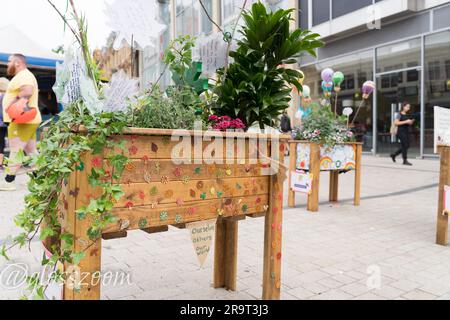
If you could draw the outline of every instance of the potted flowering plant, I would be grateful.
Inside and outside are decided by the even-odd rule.
[[[227,116],[222,116],[220,117],[216,115],[211,115],[209,118],[210,126],[212,130],[220,131],[235,130],[244,130],[245,126],[243,122],[239,119],[232,119],[231,117]]]
[[[301,125],[293,129],[293,139],[298,140],[305,140],[318,143],[330,147],[334,147],[335,145],[354,141],[354,134],[348,127],[346,123],[348,119],[344,116],[336,117],[331,110],[331,106],[327,105],[324,107],[316,104],[312,106],[312,113],[304,119]]]

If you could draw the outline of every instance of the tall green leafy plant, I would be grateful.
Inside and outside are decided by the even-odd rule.
[[[297,62],[296,58],[305,52],[315,56],[315,49],[324,44],[317,39],[321,36],[306,30],[300,30],[290,31],[291,14],[295,9],[268,12],[263,4],[259,2],[252,5],[251,11],[244,11],[243,16],[245,23],[240,33],[244,36],[237,43],[238,47],[236,51],[231,51],[230,55],[234,60],[227,69],[218,70],[219,79],[215,85],[214,92],[217,96],[213,109],[217,115],[226,115],[241,119],[248,128],[257,122],[262,129],[266,125],[273,126],[277,118],[289,107],[291,88],[292,84],[300,91],[302,91],[301,81],[302,75],[299,71],[285,68]]]

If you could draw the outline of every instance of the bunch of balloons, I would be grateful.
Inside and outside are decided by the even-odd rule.
[[[322,89],[326,98],[329,98],[331,95],[334,87],[333,80],[332,82],[334,72],[332,69],[328,68],[327,68],[322,71],[321,76],[323,81],[322,82]]]

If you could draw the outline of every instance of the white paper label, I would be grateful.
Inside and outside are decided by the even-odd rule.
[[[307,194],[311,194],[312,190],[312,186],[313,176],[312,174],[296,172],[291,172],[291,189],[295,192]]]
[[[217,221],[216,219],[213,220],[203,221],[187,224],[186,227],[190,232],[193,245],[201,267],[203,266],[208,255],[210,251],[212,241],[214,234]]]

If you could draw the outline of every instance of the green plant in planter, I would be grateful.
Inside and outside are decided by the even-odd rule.
[[[135,107],[136,111],[135,117],[133,125],[142,128],[183,129],[194,129],[194,122],[201,116],[208,116],[206,103],[200,98],[200,94],[205,93],[208,88],[208,79],[201,77],[202,69],[202,63],[192,61],[192,51],[195,39],[190,36],[181,36],[171,42],[164,55],[164,61],[166,65],[171,71],[174,85],[167,88],[164,94],[157,85],[152,88],[149,93],[140,97]]]
[[[144,95],[137,100],[140,107],[135,116],[134,125],[141,128],[181,129],[194,129],[194,123],[196,119],[195,112],[196,110],[194,106],[186,105],[186,93],[181,90],[177,90],[173,88],[168,88],[169,95],[167,96],[157,88],[154,88],[151,95]]]
[[[315,56],[315,49],[324,45],[318,39],[320,35],[298,29],[291,33],[290,28],[291,14],[295,9],[268,12],[261,2],[253,4],[251,10],[243,13],[245,24],[240,32],[244,37],[238,41],[238,49],[229,53],[234,60],[227,69],[218,70],[219,79],[213,89],[217,97],[212,110],[218,115],[224,115],[241,119],[248,128],[257,122],[262,129],[266,125],[273,126],[276,120],[289,106],[291,90],[291,85],[302,91],[300,82],[302,75],[299,71],[283,67],[297,62],[296,58],[305,52]]]
[[[207,91],[209,86],[208,79],[202,76],[202,62],[192,61],[192,49],[195,45],[195,38],[188,35],[184,36],[181,36],[172,41],[167,49],[166,49],[163,60],[172,73],[172,78],[178,91],[182,91],[184,98],[184,102],[186,106],[198,106],[203,102],[198,98],[203,92]]]
[[[335,146],[337,144],[354,141],[354,134],[347,126],[347,117],[343,116],[335,117],[334,113],[331,109],[331,105],[322,106],[315,102],[311,107],[312,111],[310,115],[304,119],[300,127],[294,128],[293,133],[293,138],[297,140],[305,140],[322,144],[331,147]]]

